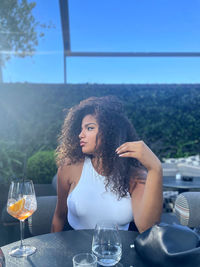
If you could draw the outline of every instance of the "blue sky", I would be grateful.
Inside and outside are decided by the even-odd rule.
[[[69,0],[71,47],[72,51],[102,51],[145,52],[200,52],[200,18],[199,14],[200,6],[200,0],[195,0],[191,1],[187,0],[118,0]],[[67,58],[67,79],[69,83],[200,83],[200,58],[91,58],[83,57],[81,58]],[[46,30],[44,39],[40,41],[36,53],[32,58],[28,57],[24,59],[13,58],[7,63],[3,73],[5,82],[25,82],[48,83],[63,83],[63,51],[59,7],[59,1],[36,0],[37,4],[34,13],[38,21],[45,22],[52,21],[56,29]]]

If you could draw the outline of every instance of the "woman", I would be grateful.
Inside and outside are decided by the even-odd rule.
[[[58,177],[57,186],[58,198],[52,225],[52,232],[62,231],[67,217],[69,223],[73,229],[88,229],[94,228],[97,221],[102,219],[115,220],[120,229],[127,230],[132,219],[141,233],[159,221],[162,209],[162,170],[160,161],[144,142],[138,139],[136,132],[130,122],[123,113],[122,104],[113,96],[99,97],[92,97],[81,102],[70,110],[65,120],[60,138],[60,144],[57,149]]]

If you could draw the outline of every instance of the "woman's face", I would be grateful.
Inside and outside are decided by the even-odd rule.
[[[96,139],[98,132],[99,126],[94,116],[92,115],[87,115],[83,118],[81,128],[81,133],[79,134],[80,144],[83,153],[86,154],[94,154],[94,153],[96,150],[96,143],[97,139]]]

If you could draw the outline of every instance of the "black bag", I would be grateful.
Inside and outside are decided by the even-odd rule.
[[[161,223],[150,228],[136,237],[135,242],[135,249],[144,263],[145,262],[147,266],[164,267],[173,267],[177,266],[186,267],[200,267],[200,243],[198,235],[188,227],[174,224],[173,225]]]

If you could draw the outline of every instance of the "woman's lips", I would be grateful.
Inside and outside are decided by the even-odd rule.
[[[80,142],[80,145],[81,147],[85,145],[86,143],[84,142]]]

